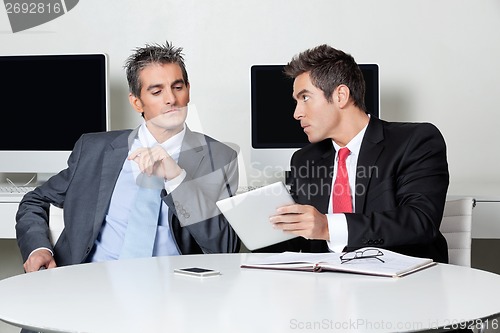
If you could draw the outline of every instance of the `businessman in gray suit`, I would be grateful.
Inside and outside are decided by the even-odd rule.
[[[327,45],[321,45],[298,54],[285,68],[286,74],[294,79],[293,96],[297,102],[294,116],[300,123],[311,143],[294,153],[291,160],[290,185],[296,204],[279,208],[276,215],[270,219],[276,228],[301,237],[260,250],[266,252],[297,251],[311,252],[354,251],[364,247],[380,247],[408,255],[431,258],[439,262],[448,263],[447,243],[440,230],[449,179],[445,140],[437,128],[430,123],[409,123],[387,122],[367,114],[364,99],[365,86],[362,74],[352,56]],[[340,150],[346,151],[345,163],[341,163]],[[339,181],[346,178],[345,186]]]
[[[126,69],[130,92],[129,97],[130,104],[143,118],[143,123],[137,129],[84,134],[77,142],[68,160],[68,167],[31,192],[26,194],[20,203],[16,218],[17,241],[23,258],[25,271],[30,272],[44,268],[123,258],[124,238],[133,238],[129,221],[142,179],[161,180],[158,195],[160,211],[158,221],[153,221],[156,232],[150,256],[239,252],[240,241],[234,231],[216,207],[215,201],[235,194],[238,184],[237,153],[230,147],[204,134],[193,132],[185,124],[190,88],[181,48],[176,48],[167,41],[165,45],[152,44],[138,49],[127,59]],[[49,240],[49,208],[51,204],[64,209],[65,228],[54,246]]]

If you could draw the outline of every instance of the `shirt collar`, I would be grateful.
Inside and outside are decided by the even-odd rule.
[[[368,125],[368,122],[367,125],[353,138],[351,140],[346,146],[352,154],[358,155],[359,153],[362,141]],[[343,147],[340,147],[333,139],[332,141],[333,145],[337,153]]]
[[[186,126],[184,125],[183,129],[178,133],[164,142],[160,144],[175,161],[177,159],[181,149],[182,142],[186,132]],[[159,144],[150,132],[146,125],[144,120],[139,129],[138,134],[138,139],[142,147],[151,147]]]

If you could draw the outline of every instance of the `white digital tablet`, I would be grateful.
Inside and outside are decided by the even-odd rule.
[[[251,251],[271,245],[297,237],[297,236],[273,228],[272,224],[269,220],[270,216],[275,215],[278,207],[295,203],[293,199],[285,186],[281,181],[271,184],[218,201],[216,204],[247,248]]]

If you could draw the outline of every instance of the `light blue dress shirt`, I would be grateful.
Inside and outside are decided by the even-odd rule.
[[[95,243],[95,248],[89,259],[92,262],[115,260],[119,258],[127,226],[130,211],[134,205],[133,201],[138,188],[136,184],[136,178],[141,173],[137,165],[134,161],[126,159],[124,163],[113,192],[109,208],[99,235]],[[163,202],[161,208],[160,215],[153,252],[153,256],[180,255],[179,251],[170,229],[168,221],[168,206]],[[129,153],[140,147],[151,147],[158,144],[151,134],[148,130],[144,121],[140,128],[138,134],[129,150]],[[185,129],[160,145],[168,152],[173,159],[177,162],[181,148],[182,142],[185,133]],[[171,192],[185,177],[185,171],[175,179],[165,182],[165,187],[167,192]]]

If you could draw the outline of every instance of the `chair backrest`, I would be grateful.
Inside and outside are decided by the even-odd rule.
[[[457,265],[471,267],[471,238],[472,216],[472,210],[475,205],[475,199],[468,197],[467,198],[455,199],[446,201],[442,220],[440,230],[446,239],[448,244],[449,263]]]
[[[49,235],[52,245],[55,245],[61,233],[64,228],[63,211],[64,210],[55,206],[51,205],[50,207],[49,216]]]

